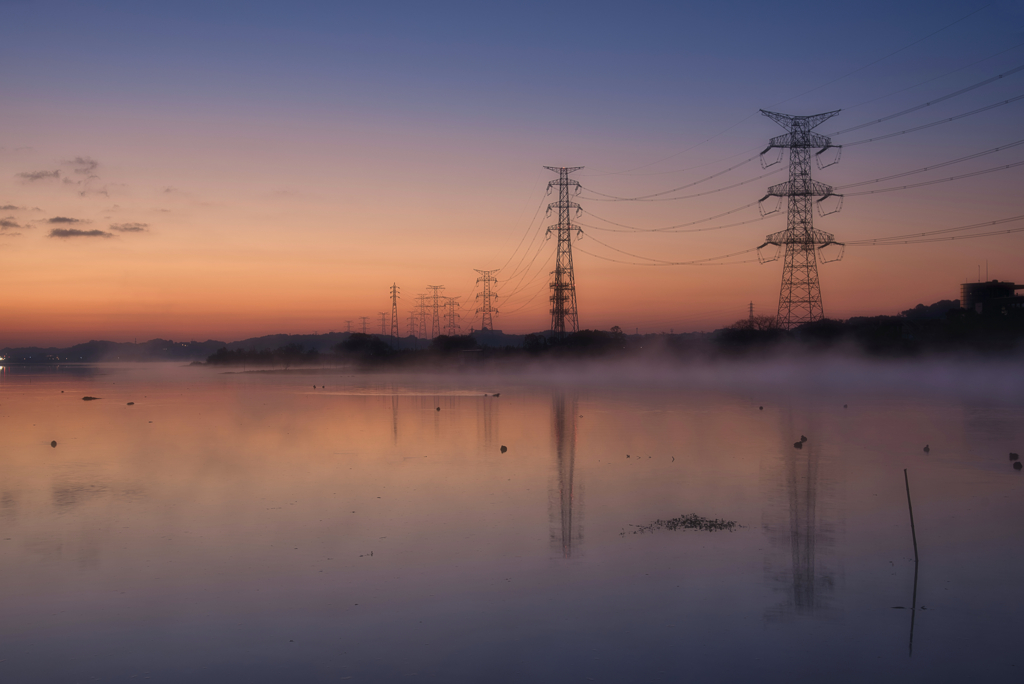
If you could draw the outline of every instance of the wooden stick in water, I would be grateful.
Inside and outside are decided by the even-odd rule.
[[[908,506],[912,531],[913,544],[915,553],[915,563],[918,563],[918,550],[916,538],[916,532],[914,523],[912,507],[907,470],[904,468],[905,481],[908,500]]]

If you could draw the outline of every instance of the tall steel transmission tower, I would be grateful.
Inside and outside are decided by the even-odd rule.
[[[813,228],[813,203],[815,197],[821,197],[816,202],[822,217],[834,211],[824,212],[821,202],[831,196],[840,197],[840,203],[835,211],[841,208],[841,196],[835,194],[832,187],[811,179],[811,149],[817,149],[815,156],[820,169],[832,164],[822,164],[820,155],[830,148],[836,148],[828,137],[812,132],[814,128],[839,113],[839,110],[810,116],[794,116],[761,110],[762,114],[771,119],[787,130],[786,134],[772,138],[762,155],[773,148],[789,149],[789,181],[770,187],[762,202],[770,197],[788,198],[788,217],[786,230],[768,235],[758,251],[769,244],[785,248],[784,264],[777,319],[777,325],[784,329],[790,329],[803,323],[821,320],[824,316],[817,265],[818,255],[817,250],[836,243],[833,235]],[[762,262],[774,260],[762,258]]]
[[[417,295],[417,306],[419,311],[418,336],[421,339],[427,339],[427,301],[429,296],[425,294],[421,295]]]
[[[387,320],[387,316],[386,312],[379,312],[381,327],[381,337],[387,334],[386,330]]]
[[[362,324],[361,326],[362,330],[362,334],[367,334],[367,325],[368,317],[364,316],[361,316],[360,319]]]
[[[398,314],[397,301],[400,289],[394,282],[391,288],[391,294],[392,306],[391,317],[390,336],[393,343],[399,336],[398,325]]]
[[[414,307],[409,314],[408,335],[413,337],[417,337],[419,316],[418,310]]]
[[[351,333],[352,320],[347,320],[345,321],[346,325],[346,333]]]
[[[580,182],[568,179],[570,174],[584,167],[555,167],[543,167],[559,174],[559,179],[548,183],[548,193],[556,186],[559,190],[559,201],[548,204],[548,216],[554,209],[558,210],[558,224],[547,227],[547,234],[557,231],[557,248],[555,268],[551,285],[551,330],[556,337],[562,337],[568,332],[573,333],[578,332],[578,318],[571,246],[571,231],[576,230],[578,235],[582,230],[571,222],[571,213],[574,209],[578,214],[581,210],[580,205],[570,200],[570,195],[574,196],[580,193]]]
[[[440,292],[444,290],[444,286],[428,285],[427,288],[432,291],[432,295],[427,295],[432,298],[432,312],[431,339],[441,334],[440,311],[441,301]]]
[[[460,314],[458,310],[458,301],[459,297],[444,297],[444,304],[447,309],[446,315],[447,333],[450,336],[454,336],[462,332],[459,323]]]
[[[477,299],[483,299],[483,307],[476,310],[476,313],[482,313],[482,321],[481,326],[482,330],[493,330],[493,315],[499,313],[497,309],[493,308],[492,300],[497,299],[497,295],[492,292],[492,283],[496,283],[497,279],[494,276],[500,269],[486,271],[484,270],[474,269],[482,276],[477,278],[477,283],[483,283],[483,290],[476,295]]]

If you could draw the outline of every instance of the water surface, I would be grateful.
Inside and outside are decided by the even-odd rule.
[[[0,370],[0,676],[5,682],[126,681],[134,677],[167,682],[393,681],[479,682],[770,681],[1018,681],[1024,599],[1024,476],[1010,467],[1009,452],[1024,452],[1024,373],[1016,366],[861,365],[593,369],[500,376],[475,373],[392,375],[315,370],[298,373],[229,373],[156,365]],[[738,523],[732,531],[639,530],[655,521],[689,514]],[[920,554],[915,611],[914,561],[903,469],[909,470]]]

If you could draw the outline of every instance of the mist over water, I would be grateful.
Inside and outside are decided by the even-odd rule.
[[[684,364],[641,361],[532,366],[516,374],[465,368],[399,375],[324,369],[246,374],[152,364],[0,370],[0,673],[10,682],[110,680],[197,681],[451,681],[1016,681],[1023,589],[1018,570],[1024,567],[1022,477],[1007,456],[1024,448],[1024,364],[1017,362],[870,361],[824,357]],[[652,522],[688,516],[737,523],[732,531],[652,527]],[[908,469],[921,559],[914,599],[914,556],[902,469]]]

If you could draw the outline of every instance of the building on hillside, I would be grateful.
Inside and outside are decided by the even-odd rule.
[[[961,308],[985,315],[999,314],[1004,315],[1024,315],[1024,296],[1015,294],[1016,290],[1024,290],[1024,286],[1004,281],[992,280],[992,281],[961,284]]]

